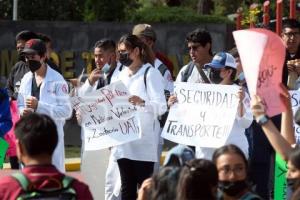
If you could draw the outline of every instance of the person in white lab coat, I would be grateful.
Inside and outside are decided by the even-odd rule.
[[[88,78],[85,82],[78,90],[78,96],[85,96],[89,93],[96,90],[101,88],[113,82],[118,80],[118,76],[121,71],[124,67],[116,60],[116,45],[114,41],[107,38],[103,38],[95,43],[94,48],[94,60],[97,67],[90,73]],[[119,190],[120,192],[120,178],[118,166],[115,160],[110,155],[109,161],[106,172],[105,179],[105,190],[104,192],[105,196],[105,200],[120,200]],[[81,130],[82,148],[82,160],[81,164],[84,165],[85,159],[87,153],[83,151],[84,149],[84,129],[82,126]],[[81,122],[81,118],[80,113],[76,113],[77,119],[80,124]],[[99,151],[99,155],[103,154],[104,156],[106,150],[101,150],[103,151]]]
[[[72,112],[71,106],[68,93],[68,87],[63,77],[57,72],[52,69],[45,63],[46,55],[46,46],[40,39],[32,39],[27,41],[24,48],[23,53],[25,56],[26,62],[31,70],[25,74],[21,82],[18,98],[18,106],[21,117],[33,112],[45,114],[51,117],[55,122],[59,136],[58,144],[54,152],[52,160],[53,164],[63,173],[65,170],[65,165],[64,158],[65,160],[64,145],[64,134],[63,127],[65,123],[65,120],[71,116]]]
[[[137,115],[140,126],[141,138],[132,142],[117,146],[112,148],[113,155],[118,164],[121,177],[121,200],[136,199],[137,191],[137,187],[142,184],[143,181],[151,176],[153,172],[154,163],[159,160],[157,152],[158,149],[160,128],[158,116],[163,114],[167,110],[163,84],[163,79],[159,71],[154,68],[149,62],[150,60],[147,53],[149,50],[147,46],[135,35],[125,35],[120,38],[118,45],[119,62],[125,66],[126,66],[119,75],[119,79],[124,83],[132,96],[127,100],[138,107]]]

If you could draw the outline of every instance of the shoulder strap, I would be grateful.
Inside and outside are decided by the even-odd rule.
[[[27,191],[28,189],[29,183],[30,185],[28,178],[21,172],[17,173],[15,173],[11,175],[11,176],[17,180],[21,186],[24,191]]]
[[[147,86],[146,77],[148,72],[151,67],[150,66],[145,70],[144,77],[144,82],[145,88],[147,91]]]
[[[75,178],[65,175],[62,181],[63,188],[68,188],[72,183],[74,179]]]
[[[198,68],[198,71],[200,74],[205,83],[210,83],[209,79],[208,78],[204,72],[202,68],[199,70]]]
[[[192,72],[194,67],[194,63],[192,61],[188,63],[187,67],[183,72],[181,81],[183,82],[187,82],[188,79]]]
[[[160,72],[163,77],[168,69],[167,66],[162,63],[161,63],[158,68],[158,69]]]

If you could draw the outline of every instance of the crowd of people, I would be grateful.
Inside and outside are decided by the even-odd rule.
[[[286,58],[283,70],[281,100],[287,110],[280,115],[269,118],[266,114],[266,106],[258,95],[250,97],[247,89],[247,85],[238,52],[236,48],[215,53],[212,52],[212,38],[209,32],[203,29],[196,29],[187,34],[185,40],[191,61],[180,69],[175,81],[210,85],[216,84],[240,87],[237,93],[238,105],[233,126],[224,145],[217,148],[211,148],[178,144],[169,151],[163,165],[160,167],[160,158],[164,145],[164,141],[161,136],[168,110],[178,102],[174,89],[172,62],[154,46],[158,36],[150,24],[139,24],[133,27],[132,32],[124,35],[116,42],[109,38],[103,38],[96,42],[93,49],[95,68],[88,76],[86,80],[65,80],[58,66],[50,59],[51,39],[46,35],[29,31],[22,31],[16,35],[16,47],[19,54],[19,61],[13,66],[8,78],[7,85],[0,88],[0,137],[9,143],[8,156],[12,169],[20,169],[20,173],[0,179],[0,199],[15,199],[32,191],[39,191],[38,196],[51,191],[55,195],[62,193],[70,198],[81,199],[93,199],[88,186],[74,178],[65,175],[64,123],[72,116],[71,96],[87,96],[92,92],[120,80],[131,94],[127,101],[138,109],[136,113],[142,135],[140,139],[110,148],[110,156],[105,179],[105,199],[140,200],[163,200],[222,199],[226,200],[237,199],[271,199],[274,185],[274,152],[279,153],[288,163],[287,179],[290,199],[300,199],[300,152],[295,140],[292,109],[288,90],[300,89],[300,48],[300,25],[295,19],[284,20],[281,38],[286,47]],[[82,124],[82,113],[75,112],[78,123]],[[84,151],[85,129],[82,125],[82,148]],[[24,188],[24,179],[29,187]],[[122,182],[119,188],[117,181]]]

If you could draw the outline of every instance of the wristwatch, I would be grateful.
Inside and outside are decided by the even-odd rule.
[[[263,114],[264,115],[261,115],[256,118],[256,122],[260,125],[264,125],[265,124],[269,121],[269,117],[267,115]]]

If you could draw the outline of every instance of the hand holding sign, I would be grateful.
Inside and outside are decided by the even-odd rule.
[[[251,29],[238,31],[233,32],[234,37],[239,53],[242,63],[242,65],[251,96],[258,94],[263,100],[267,104],[266,111],[269,116],[273,116],[280,113],[284,110],[284,107],[280,100],[280,92],[281,90],[279,84],[282,78],[282,72],[285,56],[285,47],[280,37],[274,33],[270,31],[263,29]]]

